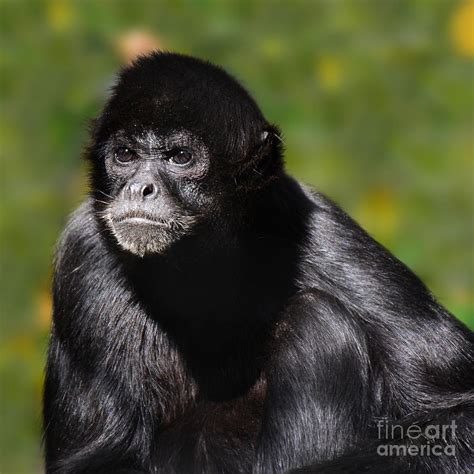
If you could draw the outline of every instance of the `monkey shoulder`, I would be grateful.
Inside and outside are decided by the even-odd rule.
[[[55,268],[56,272],[68,271],[70,266],[96,260],[106,254],[106,250],[100,236],[100,229],[94,215],[92,200],[89,198],[82,203],[71,215],[57,243],[55,259]]]
[[[101,236],[101,231],[94,214],[92,200],[87,198],[72,214],[58,242],[55,259],[53,288],[57,300],[80,298],[84,300],[86,294],[96,295],[98,287],[105,287],[104,291],[112,291],[119,281],[118,268],[115,255],[107,248],[107,244]],[[103,286],[108,282],[108,288]]]
[[[380,321],[380,315],[388,315],[396,319],[410,319],[410,325],[414,325],[420,318],[413,319],[410,315],[419,314],[429,319],[436,318],[441,310],[422,282],[413,272],[382,245],[375,240],[344,211],[324,195],[304,189],[308,199],[312,202],[305,240],[301,248],[301,261],[297,278],[298,288],[304,291],[320,290],[334,298],[347,309],[362,317],[370,319],[372,323]]]

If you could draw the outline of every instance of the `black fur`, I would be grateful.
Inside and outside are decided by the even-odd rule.
[[[267,123],[253,99],[224,71],[207,63],[175,54],[160,53],[144,58],[122,72],[114,93],[94,127],[87,155],[91,168],[91,195],[70,220],[58,246],[54,284],[54,316],[43,405],[47,473],[216,473],[279,472],[300,468],[301,472],[406,472],[453,473],[468,472],[473,468],[474,335],[435,301],[421,281],[327,198],[308,191],[283,171],[279,129]],[[456,423],[457,433],[438,442],[455,446],[455,456],[378,456],[378,444],[424,444],[427,438],[378,440],[377,421],[382,417],[403,427]],[[179,158],[193,156],[189,164],[176,163]]]

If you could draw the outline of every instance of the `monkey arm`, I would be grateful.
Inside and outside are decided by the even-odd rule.
[[[367,410],[369,379],[370,375],[365,336],[351,314],[335,299],[320,291],[313,291],[296,296],[288,307],[278,327],[275,342],[276,352],[270,360],[267,368],[268,390],[258,457],[259,469],[264,472],[281,472],[293,467],[302,466],[318,460],[327,460],[342,455],[363,436],[368,418]]]

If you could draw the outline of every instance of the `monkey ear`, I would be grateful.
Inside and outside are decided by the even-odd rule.
[[[266,185],[270,181],[275,180],[283,168],[282,151],[282,143],[281,134],[278,128],[270,124],[266,124],[260,132],[260,139],[250,154],[241,165],[240,171],[237,175],[237,181],[241,187],[250,188],[260,188]]]
[[[261,145],[264,145],[275,141],[281,143],[282,143],[281,133],[277,126],[269,124],[267,124],[263,129],[260,135]]]
[[[282,156],[283,150],[283,143],[280,130],[274,125],[268,124],[263,129],[260,136],[261,140],[256,152],[252,161],[255,161],[256,166],[263,176],[268,176],[277,173],[283,166]]]

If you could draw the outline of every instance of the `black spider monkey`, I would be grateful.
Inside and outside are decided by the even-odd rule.
[[[284,172],[280,131],[266,121],[253,99],[229,74],[207,62],[177,54],[155,53],[124,69],[103,112],[93,126],[91,142],[86,154],[92,172],[90,197],[73,215],[60,239],[54,281],[54,314],[44,398],[44,423],[47,473],[275,473],[298,469],[305,472],[398,472],[461,473],[473,469],[474,334],[436,302],[421,281],[326,197],[308,190]],[[431,440],[426,430],[447,425],[453,427],[437,439],[441,455],[382,455],[380,447],[421,448]],[[414,423],[422,433],[417,437],[406,433]],[[399,427],[397,438],[387,433],[393,425]]]

